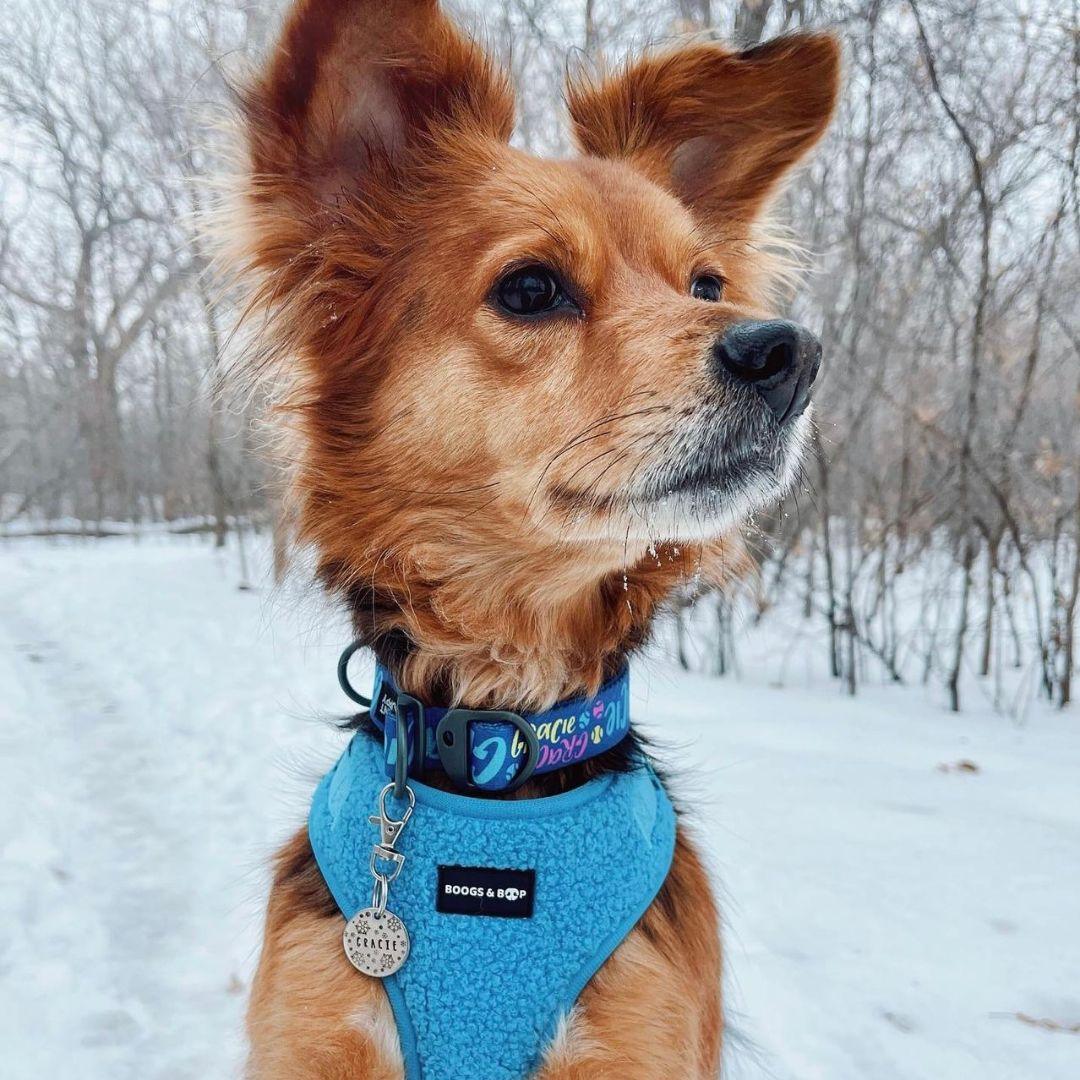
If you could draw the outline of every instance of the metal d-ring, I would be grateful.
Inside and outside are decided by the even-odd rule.
[[[393,794],[396,799],[401,799],[407,790],[409,754],[411,750],[407,719],[402,715],[399,698],[395,732],[397,742],[393,786]]]
[[[424,706],[418,699],[399,691],[397,697],[395,708],[396,714],[395,738],[397,743],[394,772],[393,791],[395,798],[401,799],[408,790],[408,770],[411,757],[411,743],[408,726],[408,709],[415,708],[417,720],[417,732],[421,749],[418,755],[418,770],[422,771],[423,761],[423,745],[425,726]]]
[[[354,702],[365,708],[370,708],[372,703],[370,699],[358,693],[351,684],[348,677],[348,665],[353,655],[363,647],[363,643],[357,639],[344,649],[339,658],[337,668],[337,676],[339,684],[344,693]]]

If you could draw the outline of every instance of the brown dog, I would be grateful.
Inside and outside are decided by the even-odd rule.
[[[569,107],[581,156],[541,161],[510,147],[514,104],[506,77],[427,0],[297,0],[270,63],[244,99],[248,168],[236,217],[234,264],[250,287],[268,357],[288,377],[283,407],[292,419],[295,510],[299,539],[317,552],[322,579],[348,604],[357,631],[412,695],[430,703],[533,711],[595,688],[643,641],[660,603],[693,574],[716,580],[733,571],[739,522],[790,483],[806,433],[808,398],[821,350],[806,330],[766,317],[774,265],[762,251],[760,215],[784,177],[825,131],[838,90],[838,50],[831,37],[803,33],[740,54],[708,42],[642,60],[594,85],[570,85]],[[709,1077],[718,1073],[722,1029],[718,919],[699,857],[681,829],[672,870],[652,906],[585,989],[535,1075],[546,1078]],[[342,920],[301,833],[280,855],[249,1015],[252,1078],[398,1078],[403,1062],[383,988],[352,969],[341,950]],[[616,762],[601,758],[529,782],[516,797],[536,797],[580,784]]]

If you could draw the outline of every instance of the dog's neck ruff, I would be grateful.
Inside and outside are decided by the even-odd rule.
[[[382,980],[394,1013],[407,1080],[518,1080],[532,1074],[584,987],[649,907],[667,876],[675,848],[675,814],[666,792],[644,758],[627,773],[608,773],[564,794],[538,799],[496,800],[449,793],[410,779],[408,788],[416,803],[394,841],[401,863],[389,892],[389,909],[407,927],[412,944],[401,968]],[[387,788],[383,748],[367,734],[359,731],[316,792],[309,818],[309,837],[320,871],[346,920],[367,906],[372,886],[369,858],[380,831],[369,817]]]
[[[629,677],[628,666],[602,686],[595,695],[568,700],[542,713],[525,715],[504,711],[436,707],[425,704],[398,688],[386,666],[377,665],[370,716],[382,733],[385,775],[398,781],[400,791],[407,777],[420,777],[434,770],[443,770],[460,790],[513,791],[530,778],[593,758],[619,744],[629,732]]]

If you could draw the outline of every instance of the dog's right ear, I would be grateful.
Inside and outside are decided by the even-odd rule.
[[[367,204],[386,186],[401,188],[417,150],[434,147],[457,132],[507,141],[513,128],[513,94],[508,82],[476,44],[462,35],[439,10],[437,0],[295,0],[269,64],[243,97],[243,108],[250,162],[247,192],[263,242],[256,262],[286,264],[349,206]]]
[[[659,184],[666,186],[706,221],[747,222],[755,219],[793,168],[826,132],[839,92],[840,53],[838,42],[828,33],[801,32],[781,37],[739,53],[716,42],[701,43],[646,57],[593,83],[583,78],[571,79],[567,98],[579,145],[588,154],[631,161]]]

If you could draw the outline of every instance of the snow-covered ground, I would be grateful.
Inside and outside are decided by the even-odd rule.
[[[326,720],[347,710],[333,675],[345,628],[315,601],[266,587],[240,592],[235,552],[214,552],[201,537],[57,543],[18,539],[0,546],[0,1075],[7,1080],[189,1080],[234,1077],[242,1054],[241,1015],[258,944],[268,856],[277,842],[301,823],[312,784],[344,740]],[[1077,1080],[1080,1072],[1080,716],[1032,709],[1023,728],[986,710],[954,718],[917,690],[870,689],[852,701],[788,656],[785,688],[772,686],[766,642],[749,641],[740,681],[686,676],[656,658],[636,665],[636,711],[677,776],[676,789],[711,857],[727,923],[729,1049],[725,1077],[743,1080]],[[942,767],[969,760],[979,771]]]

